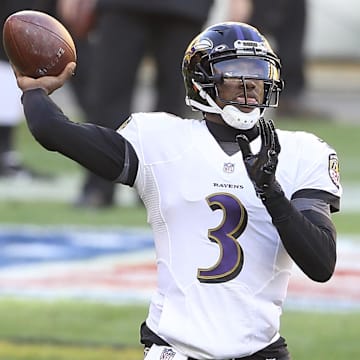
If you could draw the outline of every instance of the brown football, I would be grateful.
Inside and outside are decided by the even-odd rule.
[[[76,61],[76,49],[72,37],[65,27],[55,18],[45,13],[31,10],[23,10],[15,13],[9,16],[6,20],[3,27],[3,45],[10,62],[14,64],[18,71],[24,75],[36,78],[47,75],[59,75],[69,62]]]

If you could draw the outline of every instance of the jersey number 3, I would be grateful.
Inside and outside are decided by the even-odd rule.
[[[222,210],[223,214],[222,222],[215,228],[208,230],[208,237],[211,242],[217,243],[220,249],[220,255],[216,264],[209,268],[199,268],[197,276],[198,280],[203,283],[217,283],[229,281],[235,278],[241,270],[243,265],[243,251],[237,239],[243,232],[246,227],[248,218],[246,209],[237,198],[227,193],[215,193],[206,198],[209,206],[213,211],[218,210]]]

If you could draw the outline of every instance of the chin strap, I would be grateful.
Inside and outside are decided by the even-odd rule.
[[[252,128],[257,122],[261,116],[261,112],[259,108],[254,108],[251,112],[247,113],[243,112],[239,109],[232,105],[226,105],[222,110],[206,91],[205,91],[200,84],[193,80],[193,84],[198,90],[201,97],[206,100],[209,106],[202,104],[187,97],[185,101],[187,105],[192,106],[202,111],[212,113],[220,114],[224,121],[230,126],[237,129],[244,130],[248,130]]]
[[[232,127],[237,129],[244,130],[249,130],[257,123],[261,116],[259,108],[254,108],[251,112],[247,113],[242,112],[241,110],[232,105],[226,105],[222,110],[221,115],[225,122]]]

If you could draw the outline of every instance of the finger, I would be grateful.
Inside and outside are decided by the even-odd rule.
[[[271,119],[269,119],[268,122],[270,126],[271,129],[274,130],[275,130],[275,128],[274,121]]]
[[[76,64],[75,62],[72,62],[68,63],[63,71],[59,76],[59,77],[61,81],[65,81],[75,74]]]
[[[260,118],[259,121],[259,130],[261,138],[261,148],[264,149],[262,148],[266,147],[267,140],[266,135],[266,124],[264,118]]]
[[[271,144],[271,133],[268,122],[265,120],[263,118],[261,122],[259,122],[260,126],[261,139],[262,141],[260,152],[262,155],[262,156],[266,157],[268,156],[268,152],[270,148]]]
[[[49,81],[43,85],[49,95],[51,94],[56,90],[64,85],[66,81],[74,75],[74,72],[76,67],[76,63],[75,62],[71,62],[66,65],[66,66],[60,75],[51,77],[51,81]]]
[[[278,137],[274,124],[273,120],[270,119],[269,121],[269,125],[271,130],[272,136],[272,141],[271,148],[277,155],[280,153],[281,149],[280,143]]]
[[[236,137],[236,141],[237,140],[239,146],[242,153],[243,159],[245,159],[253,155],[250,148],[249,140],[246,135],[242,134],[241,134]]]

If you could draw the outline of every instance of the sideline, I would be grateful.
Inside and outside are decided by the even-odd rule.
[[[82,177],[79,173],[66,176],[59,177],[51,181],[33,181],[27,178],[9,179],[0,179],[0,198],[4,201],[41,201],[73,203],[78,195],[78,191],[82,185]],[[348,183],[343,184],[344,191],[341,203],[341,213],[347,213],[360,212],[360,184]],[[134,189],[124,185],[118,185],[116,188],[116,202],[122,206],[129,206],[137,203],[138,199]]]

